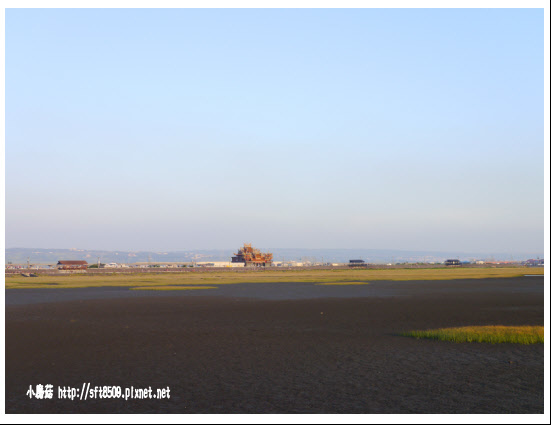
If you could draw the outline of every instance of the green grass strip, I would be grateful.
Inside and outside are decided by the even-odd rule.
[[[285,282],[300,283],[336,283],[349,284],[353,282],[370,282],[384,280],[399,281],[416,280],[420,281],[435,280],[496,278],[519,277],[524,276],[528,271],[533,274],[543,273],[543,269],[521,267],[511,268],[452,268],[418,269],[370,269],[362,270],[350,269],[328,270],[279,270],[275,267],[259,271],[238,272],[229,270],[213,272],[181,272],[122,274],[100,274],[86,273],[62,276],[41,275],[37,277],[23,277],[19,275],[6,275],[5,280],[5,288],[46,288],[111,287],[140,287],[176,285],[215,285],[247,283],[281,283]]]
[[[450,341],[459,343],[466,342],[473,342],[497,344],[499,343],[530,344],[544,343],[544,326],[470,326],[468,327],[444,328],[429,330],[420,330],[410,331],[400,334],[404,336],[413,337],[418,339],[423,338],[444,341]]]
[[[217,289],[217,287],[213,286],[143,286],[139,287],[133,287],[129,289],[132,290],[157,290],[162,291],[183,290],[187,290],[210,289]]]

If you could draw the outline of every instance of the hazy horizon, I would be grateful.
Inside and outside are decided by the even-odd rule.
[[[323,251],[327,252],[334,251],[371,252],[381,254],[399,253],[417,255],[437,255],[450,254],[454,253],[461,256],[478,256],[478,258],[487,257],[498,256],[503,258],[532,256],[537,257],[544,257],[544,251],[522,252],[518,251],[514,252],[500,251],[488,252],[472,251],[420,250],[387,249],[369,248],[319,248],[297,247],[276,247],[258,246],[253,244],[253,247],[265,251],[289,251],[304,252]],[[173,254],[191,252],[202,252],[231,251],[236,252],[242,245],[233,247],[211,248],[181,248],[173,250],[156,250],[152,249],[138,250],[108,249],[104,248],[62,247],[7,247],[5,251],[12,250],[30,250],[35,249],[45,251],[55,251],[88,252],[105,252],[114,253],[118,252],[129,253],[169,253]]]
[[[175,251],[183,249],[237,249],[245,240],[258,247],[309,246],[313,249],[363,249],[464,252],[544,252],[544,20],[543,9],[6,9],[6,144],[5,247],[112,247],[127,251]]]

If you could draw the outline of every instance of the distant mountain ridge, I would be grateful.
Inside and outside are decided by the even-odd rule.
[[[476,260],[515,261],[522,261],[532,258],[543,258],[543,254],[531,253],[485,253],[393,250],[363,249],[309,249],[287,248],[265,248],[257,247],[263,252],[273,252],[275,261],[322,262],[347,262],[351,259],[360,259],[372,263],[434,262],[441,262],[451,258],[456,258],[462,261]],[[155,262],[231,261],[231,256],[238,250],[221,249],[168,251],[164,252],[156,251],[119,251],[74,249],[12,248],[6,248],[5,255],[5,263],[24,264],[28,261],[32,264],[54,264],[61,260],[85,260],[89,263],[96,263],[98,259],[102,263],[114,262],[119,263]]]

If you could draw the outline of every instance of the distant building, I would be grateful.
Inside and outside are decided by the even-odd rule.
[[[58,269],[65,270],[83,270],[87,269],[88,265],[89,264],[85,261],[65,260],[59,260],[56,266]]]
[[[353,260],[349,260],[349,267],[363,267],[367,266],[367,265],[364,260],[358,259],[351,259]]]
[[[223,267],[227,268],[234,267],[244,267],[245,263],[233,263],[225,261],[214,261],[212,262],[197,262],[194,264],[198,267],[214,267],[219,268]]]
[[[273,255],[272,253],[262,253],[257,249],[253,248],[251,244],[244,244],[244,247],[239,249],[237,253],[232,257],[232,263],[243,263],[245,267],[252,266],[261,266],[263,267],[272,265]]]
[[[444,264],[447,266],[457,266],[461,265],[461,264],[460,260],[456,259],[447,259]]]
[[[540,266],[544,266],[544,259],[530,259],[523,263],[527,266],[537,267]]]

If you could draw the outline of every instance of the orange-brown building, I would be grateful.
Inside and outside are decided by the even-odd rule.
[[[59,269],[66,270],[72,270],[87,269],[88,265],[89,264],[85,261],[62,260],[61,260],[58,262],[56,267]]]
[[[269,266],[272,264],[273,254],[271,253],[261,253],[259,250],[252,247],[251,244],[244,244],[243,248],[240,248],[238,252],[232,258],[232,263],[245,263],[245,266]]]

